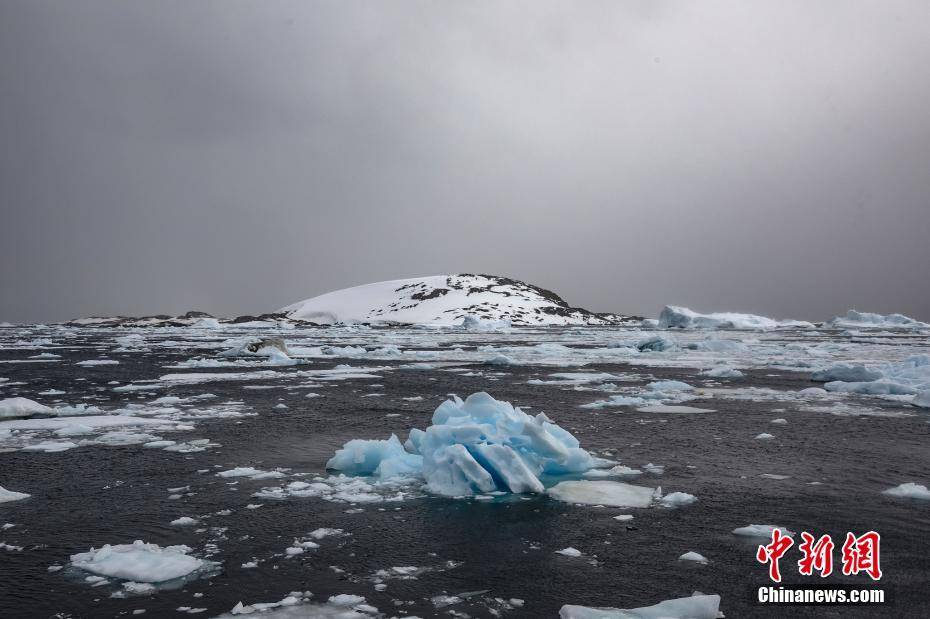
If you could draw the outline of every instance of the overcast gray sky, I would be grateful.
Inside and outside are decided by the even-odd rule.
[[[454,272],[500,273],[553,289],[570,302],[593,310],[656,315],[665,303],[820,320],[852,308],[930,318],[930,8],[926,0],[705,2],[587,0],[582,2],[182,0],[0,0],[0,321],[52,321],[92,314],[176,313],[197,308],[223,316],[266,311],[330,290],[385,279]]]

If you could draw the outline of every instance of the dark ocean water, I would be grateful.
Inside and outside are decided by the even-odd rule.
[[[0,452],[0,485],[33,495],[29,500],[0,504],[0,521],[18,525],[0,533],[0,539],[25,550],[0,552],[0,617],[119,617],[145,608],[145,617],[181,616],[178,607],[207,608],[202,617],[228,612],[238,602],[274,602],[294,591],[311,591],[319,601],[339,592],[360,595],[387,615],[447,616],[450,608],[474,617],[490,617],[500,606],[493,598],[525,600],[523,607],[502,612],[505,617],[555,617],[563,603],[631,608],[700,592],[721,594],[726,617],[930,617],[930,504],[888,498],[880,491],[904,481],[926,481],[930,464],[928,415],[904,418],[846,417],[793,410],[791,403],[715,399],[688,403],[717,411],[698,415],[646,415],[626,408],[591,410],[577,408],[599,394],[526,384],[554,369],[522,366],[504,368],[498,381],[441,371],[392,371],[376,379],[345,381],[326,388],[324,397],[309,400],[282,380],[269,390],[243,389],[245,383],[219,382],[160,390],[161,395],[217,394],[217,401],[239,400],[258,415],[202,421],[182,439],[209,438],[222,446],[184,455],[142,448],[90,446],[59,453]],[[648,462],[665,465],[664,475],[643,475],[631,483],[696,494],[698,503],[684,508],[635,510],[572,506],[542,497],[501,499],[490,502],[426,497],[364,506],[361,513],[345,513],[353,506],[311,498],[274,501],[250,496],[276,480],[231,482],[197,470],[245,466],[322,474],[332,452],[349,438],[385,438],[393,432],[404,438],[411,427],[425,428],[435,407],[450,393],[465,395],[482,390],[534,412],[543,411],[574,433],[588,450],[612,449],[624,464],[636,468]],[[755,587],[767,583],[767,569],[753,559],[758,541],[736,538],[730,530],[752,523],[776,524],[842,539],[847,531],[878,530],[882,536],[883,586],[892,593],[894,603],[879,610],[847,607],[767,608],[752,604]],[[68,569],[49,573],[49,565],[66,565],[72,553],[137,539],[162,545],[188,544],[196,554],[221,562],[218,573],[146,597],[111,598],[118,585],[91,587]],[[53,387],[84,394],[109,382],[148,379],[169,372],[162,366],[191,357],[190,351],[113,354],[122,364],[78,373],[70,362],[100,356],[95,349],[63,351],[68,363],[6,365],[0,375],[29,384],[22,395]],[[810,386],[806,375],[768,370],[749,372],[743,384],[795,390]],[[319,527],[341,528],[351,535],[322,540],[318,549],[293,558],[280,556],[293,540]],[[697,382],[697,370],[644,368],[617,364],[585,367],[585,371],[627,372]],[[374,590],[373,573],[394,566],[434,567],[414,580],[390,580],[385,591]],[[204,519],[205,531],[168,526],[175,517],[209,515],[228,508],[233,514]],[[100,406],[113,407],[152,397],[100,389]],[[437,609],[429,600],[436,595],[481,592],[454,606]],[[794,550],[781,563],[786,582],[813,582],[796,575]],[[707,567],[683,563],[676,557],[692,549],[711,559]],[[872,585],[867,577],[833,575],[827,582]],[[190,485],[191,495],[172,501],[166,489]],[[585,554],[574,559],[553,552],[571,545]],[[36,351],[0,351],[2,359],[22,358]],[[620,524],[611,516],[634,512],[634,521]],[[760,442],[752,437],[768,430],[778,438]],[[784,480],[763,479],[763,472],[791,476]],[[255,570],[239,567],[252,559],[263,560]],[[777,416],[789,420],[784,427],[769,424]],[[260,509],[243,509],[248,503],[263,503]],[[374,390],[385,397],[358,397]],[[894,403],[868,404],[896,410]],[[289,409],[273,409],[282,400]]]

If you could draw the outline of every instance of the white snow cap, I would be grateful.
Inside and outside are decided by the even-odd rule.
[[[611,324],[619,321],[619,317],[593,314],[585,310],[571,307],[557,295],[547,290],[505,277],[485,275],[460,274],[434,276],[384,281],[335,291],[289,305],[279,310],[293,318],[325,324],[363,322],[390,322],[444,326],[463,325],[467,328],[489,327],[493,330],[504,328],[506,324],[531,325]]]

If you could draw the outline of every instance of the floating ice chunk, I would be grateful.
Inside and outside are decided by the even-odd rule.
[[[88,416],[81,416],[78,423],[95,429],[109,427],[157,425],[173,425],[179,423],[175,421],[162,419],[150,419],[118,415],[92,415]],[[60,418],[22,419],[16,420],[0,421],[0,433],[5,429],[12,430],[46,430],[51,431],[71,426],[77,422],[74,418]]]
[[[516,361],[509,357],[503,354],[497,354],[487,360],[485,363],[489,365],[498,366],[507,366],[516,365]]]
[[[914,388],[896,382],[885,380],[877,380],[868,382],[847,382],[841,381],[829,382],[824,385],[827,392],[856,393],[870,395],[909,395],[918,393]]]
[[[807,328],[813,327],[812,323],[804,321],[787,320],[781,321],[758,315],[724,312],[701,314],[685,307],[675,306],[665,306],[660,314],[658,326],[662,329],[671,328],[694,329],[740,329],[761,330],[782,327]]]
[[[754,437],[754,438],[758,440],[771,440],[775,438],[775,436],[769,433],[761,433]]]
[[[819,397],[827,395],[827,390],[817,387],[810,387],[798,391],[797,394],[805,396],[815,396]]]
[[[29,494],[18,492],[8,490],[0,486],[0,503],[8,502],[26,499],[32,496]],[[4,530],[9,527],[4,526]]]
[[[381,617],[376,608],[366,604],[364,597],[345,594],[331,596],[326,603],[318,604],[308,603],[312,593],[295,591],[278,602],[244,604],[240,602],[227,614],[222,615],[216,619],[227,619],[238,616],[255,614],[263,619],[369,619],[375,616]]]
[[[606,400],[600,400],[579,406],[580,408],[589,409],[597,409],[616,406],[634,406],[641,405],[646,403],[646,399],[640,397],[620,395],[614,395]]]
[[[75,365],[89,367],[95,366],[112,365],[118,365],[120,361],[109,359],[94,359],[90,360],[86,360],[75,363]]]
[[[714,337],[710,337],[702,341],[689,344],[688,349],[708,352],[733,353],[745,352],[749,350],[747,346],[741,341],[726,339],[719,339]]]
[[[597,462],[588,452],[580,448],[576,438],[541,414],[533,417],[508,403],[496,400],[486,393],[475,393],[464,401],[456,397],[443,403],[435,410],[431,425],[426,431],[412,430],[404,448],[394,435],[386,441],[353,440],[345,444],[327,464],[327,468],[363,475],[368,474],[384,479],[422,476],[431,492],[448,496],[474,495],[496,491],[523,492],[543,492],[540,474],[580,473],[594,467]]]
[[[70,441],[43,441],[35,444],[28,445],[22,448],[22,451],[30,451],[50,453],[54,453],[66,451],[78,447],[78,444]]]
[[[616,476],[637,476],[642,474],[643,470],[636,469],[623,465],[618,465],[608,469],[593,469],[588,471],[583,474],[584,477],[592,478]]]
[[[656,465],[650,462],[642,467],[646,472],[658,475],[664,474],[665,465]]]
[[[328,603],[340,606],[352,606],[363,603],[365,602],[365,598],[361,596],[348,594],[339,594],[328,597]]]
[[[663,405],[659,404],[640,407],[636,408],[637,412],[650,413],[691,414],[714,412],[714,409],[709,409],[680,405]]]
[[[756,537],[771,538],[772,533],[776,528],[784,535],[790,537],[795,534],[783,526],[777,525],[769,525],[751,524],[746,526],[736,528],[731,532],[735,535],[743,537]]]
[[[160,437],[145,433],[126,431],[110,431],[96,438],[95,442],[100,444],[121,446],[148,443],[153,441],[160,440]]]
[[[422,456],[407,452],[396,436],[392,435],[388,440],[371,440],[355,439],[348,442],[327,462],[326,468],[340,471],[352,475],[374,475],[383,479],[392,477],[413,476],[419,474],[422,468]]]
[[[54,435],[61,437],[79,436],[91,434],[94,432],[93,428],[89,426],[77,423],[55,430]]]
[[[573,547],[568,547],[563,549],[555,551],[556,554],[560,554],[565,556],[574,557],[578,557],[582,556],[582,552],[578,550]]]
[[[483,319],[473,315],[468,315],[464,317],[460,326],[465,330],[481,332],[506,332],[510,330],[512,326],[510,320],[491,320]]]
[[[190,328],[201,329],[218,329],[223,328],[221,324],[217,319],[209,317],[202,317],[192,322],[189,326]]]
[[[664,506],[669,508],[680,507],[695,503],[698,499],[693,495],[682,492],[673,492],[659,499],[659,503]]]
[[[882,493],[892,496],[902,498],[908,498],[924,500],[930,500],[930,490],[924,485],[908,482],[886,490]]]
[[[176,444],[176,441],[170,440],[155,440],[143,444],[144,449],[145,448],[161,449],[177,445]]]
[[[702,375],[714,378],[741,378],[745,376],[743,372],[734,368],[726,366],[718,366],[704,371],[703,370]]]
[[[318,540],[322,539],[326,537],[339,536],[345,535],[345,531],[343,529],[335,528],[318,528],[308,534],[311,538]]]
[[[924,390],[917,393],[917,394],[912,402],[913,405],[923,408],[930,408],[930,390]]]
[[[552,497],[563,502],[620,507],[632,507],[645,508],[651,505],[657,493],[658,489],[611,481],[596,481],[581,480],[577,481],[562,481],[551,488],[546,492]]]
[[[53,409],[49,407],[24,397],[14,397],[0,400],[0,419],[10,419],[27,417],[38,414],[54,414]]]
[[[930,328],[930,324],[922,322],[898,313],[885,315],[875,313],[861,312],[850,309],[845,316],[837,316],[830,321],[831,325],[835,327],[876,328],[897,328],[920,329]]]
[[[664,380],[660,381],[655,381],[650,383],[646,386],[648,390],[655,392],[670,392],[691,391],[695,390],[693,386],[685,382],[674,380]]]
[[[620,515],[614,516],[613,519],[622,522],[626,522],[630,521],[634,519],[634,516],[629,514],[622,514]]]
[[[772,420],[769,423],[781,425],[785,425],[789,422],[786,419],[782,418],[777,418]]]
[[[243,477],[247,477],[258,480],[284,477],[284,473],[280,471],[266,471],[250,467],[238,467],[233,469],[223,471],[216,473],[216,476],[227,478]]]
[[[188,555],[191,549],[182,545],[162,547],[137,540],[133,544],[107,545],[98,550],[92,549],[88,552],[71,555],[71,565],[94,574],[138,582],[155,583],[172,580],[186,576],[206,566],[210,563]]]
[[[683,554],[679,557],[679,560],[684,561],[695,562],[703,564],[708,564],[708,559],[702,555],[694,551],[690,551]]]
[[[644,352],[666,352],[675,351],[679,349],[677,342],[672,338],[662,335],[656,334],[639,341],[636,345],[637,350]]]
[[[653,606],[631,609],[603,608],[594,608],[581,606],[565,605],[560,609],[559,619],[717,619],[719,611],[720,595],[694,595],[694,596],[663,601]]]
[[[198,524],[199,522],[198,520],[191,517],[184,516],[176,519],[170,522],[170,526],[192,526]]]
[[[143,583],[128,581],[122,583],[124,593],[125,592],[134,595],[148,595],[155,592],[157,589],[152,583]],[[134,612],[134,614],[141,614],[143,613]]]
[[[882,378],[882,373],[876,370],[870,369],[862,364],[837,363],[815,372],[811,375],[811,379],[815,381],[822,382],[841,381],[848,382],[864,382],[877,380]]]

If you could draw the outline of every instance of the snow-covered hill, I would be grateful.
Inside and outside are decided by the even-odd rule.
[[[580,308],[573,308],[553,292],[509,278],[486,275],[459,274],[423,277],[379,282],[335,291],[292,304],[279,311],[291,318],[325,324],[340,322],[370,322],[443,325],[460,324],[467,315],[486,320],[508,320],[515,325],[572,325],[617,324],[627,317],[610,314],[596,314]]]

